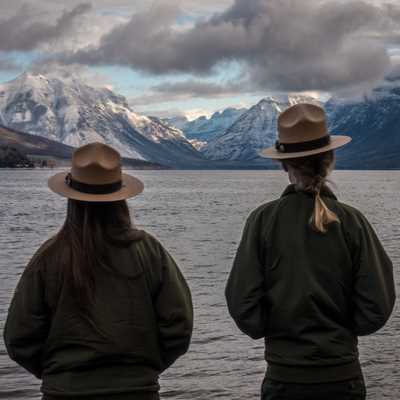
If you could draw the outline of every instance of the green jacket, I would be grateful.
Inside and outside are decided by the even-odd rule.
[[[251,213],[247,221],[226,287],[226,298],[230,314],[242,331],[254,339],[265,338],[265,357],[268,364],[267,376],[278,381],[295,382],[325,382],[350,378],[360,373],[357,345],[357,336],[368,335],[383,327],[392,312],[395,300],[395,294],[392,264],[369,223],[359,211],[338,201],[332,192],[326,187],[322,190],[322,197],[328,207],[338,215],[341,223],[331,223],[326,234],[314,231],[308,224],[314,205],[314,195],[296,190],[291,184],[279,199],[263,205]]]
[[[89,313],[78,312],[77,304],[71,293],[71,282],[63,276],[62,263],[66,256],[62,247],[52,239],[44,244],[33,258],[20,279],[11,304],[4,332],[4,340],[10,357],[37,377],[42,379],[42,392],[51,395],[82,395],[105,394],[139,391],[158,391],[158,375],[188,350],[193,324],[193,312],[190,291],[174,260],[156,239],[143,231],[139,240],[133,242],[127,247],[112,247],[108,249],[112,264],[108,268],[98,268],[96,276],[96,291],[94,304]]]

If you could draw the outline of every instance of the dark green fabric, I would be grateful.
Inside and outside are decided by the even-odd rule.
[[[44,395],[41,400],[159,400],[160,398],[158,392],[131,392],[133,393],[117,394],[111,395],[79,396],[80,397],[72,396],[56,396]]]
[[[44,395],[41,400],[159,400],[160,398],[158,392],[133,392],[131,393],[109,395],[79,396],[56,396]]]
[[[52,239],[42,246],[23,273],[12,300],[4,332],[4,340],[10,357],[37,377],[42,379],[42,392],[51,395],[95,395],[141,391],[158,391],[158,375],[171,365],[176,359],[187,351],[190,341],[193,323],[193,312],[190,292],[183,276],[173,259],[158,241],[144,232],[139,239],[126,248],[110,246],[107,250],[110,261],[108,268],[99,267],[96,273],[96,291],[94,303],[89,313],[81,313],[73,295],[70,281],[63,272],[68,266],[68,254],[61,244]]]
[[[349,380],[331,383],[298,384],[277,382],[267,378],[263,381],[261,399],[264,400],[349,400],[366,400],[366,390],[363,376]]]
[[[395,296],[392,264],[372,228],[364,216],[354,208],[339,202],[331,191],[326,187],[322,189],[322,198],[330,209],[338,215],[340,223],[331,223],[327,233],[320,233],[310,227],[309,220],[314,208],[314,195],[296,190],[291,184],[279,199],[263,205],[252,212],[247,221],[226,287],[226,296],[229,312],[241,330],[254,339],[265,338],[265,358],[269,364],[279,366],[279,380],[292,381],[294,368],[303,372],[299,382],[332,380],[332,369],[353,363],[354,369],[346,374],[349,379],[359,373],[358,362],[357,336],[370,334],[381,328],[389,317],[394,306]],[[317,366],[320,372],[316,378],[313,372]],[[337,381],[347,376],[338,376]]]

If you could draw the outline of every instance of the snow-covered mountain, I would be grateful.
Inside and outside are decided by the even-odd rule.
[[[132,110],[124,97],[104,88],[90,87],[77,78],[24,73],[12,81],[0,85],[0,124],[21,131],[37,135],[69,145],[76,146],[93,141],[102,141],[116,148],[126,157],[147,160],[173,167],[196,168],[231,168],[255,165],[271,166],[258,157],[260,150],[273,144],[276,139],[276,124],[279,113],[290,105],[300,102],[317,102],[314,98],[294,95],[265,98],[248,110],[227,109],[208,118],[204,117],[191,121],[181,117],[174,121],[139,115]],[[363,98],[351,101],[333,98],[325,104],[332,133],[350,135],[353,139],[352,143],[337,152],[338,166],[343,168],[380,169],[400,167],[400,80],[393,79]],[[202,154],[194,148],[189,140],[198,148],[202,147]],[[227,160],[214,162],[210,160]]]
[[[162,118],[162,121],[167,124],[167,125],[172,126],[183,131],[184,126],[190,122],[188,118],[184,115],[177,115],[179,116],[175,116],[164,118]]]
[[[238,109],[234,108],[227,108],[222,111],[217,111],[209,118],[203,116],[189,122],[182,127],[182,129],[188,139],[193,139],[205,142],[208,142],[216,136],[221,134],[224,132],[238,120],[243,113],[247,111],[245,108]]]
[[[333,134],[348,135],[352,137],[352,142],[338,151],[336,156],[338,165],[344,168],[377,169],[400,168],[400,80],[378,87],[369,95],[357,100],[345,100],[337,98],[332,98],[325,105],[328,115],[330,130]]]
[[[217,135],[206,144],[201,150],[206,157],[213,160],[237,160],[246,161],[255,159],[263,148],[273,145],[277,138],[276,128],[278,115],[289,106],[301,102],[316,102],[315,98],[297,95],[288,95],[290,96],[268,97],[263,99],[257,104],[241,115],[234,124],[221,134]]]
[[[24,73],[15,79],[0,86],[0,122],[4,125],[22,131],[38,135],[73,146],[79,146],[89,142],[100,141],[111,145],[127,157],[154,161],[170,165],[174,165],[185,161],[201,159],[201,155],[193,147],[179,129],[169,126],[156,118],[143,116],[136,113],[130,108],[125,98],[105,88],[95,88],[87,85],[77,78],[73,77],[63,78],[31,73]]]
[[[221,111],[217,111],[209,117],[203,115],[193,120],[190,120],[184,116],[173,117],[163,120],[170,126],[172,126],[182,130],[185,136],[196,149],[201,150],[206,146],[208,142],[218,135],[222,134],[232,125],[236,122],[243,113],[247,111],[245,108],[238,109],[230,107]]]

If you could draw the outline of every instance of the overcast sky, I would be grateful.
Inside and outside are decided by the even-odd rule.
[[[90,84],[107,85],[127,97],[136,110],[147,113],[209,112],[229,106],[251,105],[265,95],[276,92],[309,91],[327,93],[360,93],[378,85],[387,75],[399,70],[400,26],[400,2],[357,0],[168,0],[68,0],[0,0],[0,81],[10,80],[26,69],[48,73],[67,72],[82,75]]]

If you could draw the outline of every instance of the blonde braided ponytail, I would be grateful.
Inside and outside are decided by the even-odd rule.
[[[326,233],[328,225],[334,222],[340,222],[338,216],[328,208],[326,204],[323,200],[320,193],[322,188],[326,182],[326,179],[333,166],[335,160],[333,151],[332,151],[302,158],[288,159],[281,162],[286,170],[290,170],[296,178],[296,188],[313,193],[315,197],[314,209],[309,221],[312,228],[321,233]]]
[[[339,223],[340,221],[337,215],[329,209],[321,197],[320,192],[322,187],[325,182],[325,178],[321,178],[320,181],[315,188],[315,196],[314,211],[310,218],[310,224],[315,230],[323,233],[327,233],[327,227],[330,223],[337,222]]]

